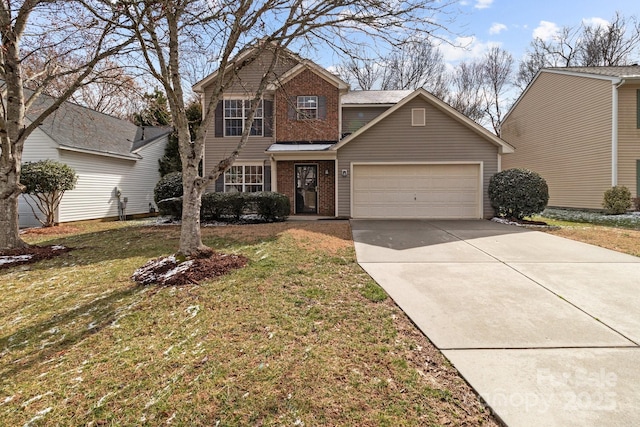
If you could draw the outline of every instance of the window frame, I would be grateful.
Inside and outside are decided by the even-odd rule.
[[[223,115],[223,137],[241,137],[251,108],[252,99],[240,98],[225,98],[222,105]],[[249,137],[264,137],[264,99],[260,99],[260,102],[256,110]],[[229,134],[228,129],[228,120],[240,121],[240,126],[233,126],[234,129],[239,129],[239,133]],[[240,107],[236,106],[232,107],[227,104],[232,102],[237,103],[241,103]],[[231,111],[240,112],[239,114],[231,116],[226,115]]]
[[[298,95],[296,98],[296,120],[319,120],[319,96],[315,95]],[[312,98],[314,106],[311,105]],[[309,114],[309,112],[313,111],[313,114]]]
[[[242,163],[238,164],[233,164],[223,175],[223,192],[227,193],[234,192],[229,190],[235,188],[236,192],[248,193],[265,191],[265,169],[264,164],[252,163]],[[238,172],[238,168],[241,168],[241,173]],[[233,176],[236,180],[230,180]]]

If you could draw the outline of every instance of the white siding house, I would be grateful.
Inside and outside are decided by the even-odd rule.
[[[48,159],[67,164],[75,170],[78,177],[76,188],[65,193],[56,216],[56,221],[61,223],[81,220],[117,218],[119,214],[116,188],[120,190],[122,198],[127,197],[126,215],[147,214],[151,208],[157,209],[153,200],[153,189],[160,178],[158,161],[163,155],[170,132],[170,128],[138,127],[129,122],[70,103],[66,103],[30,135],[25,144],[23,154],[23,163]],[[19,213],[20,227],[32,227],[40,225],[23,195],[19,203]],[[41,106],[46,106],[46,97]]]

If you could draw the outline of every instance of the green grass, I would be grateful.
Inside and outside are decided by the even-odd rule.
[[[0,271],[0,420],[2,425],[131,425],[230,426],[261,425],[339,425],[368,426],[436,425],[442,419],[492,423],[464,382],[439,358],[441,367],[418,376],[426,361],[438,357],[426,352],[427,342],[356,262],[351,243],[303,224],[262,226],[203,229],[205,243],[228,252],[242,253],[251,259],[249,266],[222,278],[202,282],[201,286],[167,287],[137,287],[128,277],[148,259],[173,253],[179,238],[177,227],[130,227],[123,223],[84,224],[71,236],[26,236],[31,243],[67,245],[76,249],[55,259]],[[337,243],[334,248],[315,249],[296,236],[303,234]],[[465,393],[453,399],[450,386]]]

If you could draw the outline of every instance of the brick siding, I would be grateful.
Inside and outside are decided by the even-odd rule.
[[[337,141],[339,137],[339,92],[338,88],[313,72],[307,69],[285,84],[276,92],[275,103],[276,142],[314,142]],[[293,98],[299,96],[326,96],[326,119],[306,120],[299,120],[290,118],[289,111]]]
[[[327,216],[335,216],[335,162],[331,160],[329,161],[318,161],[310,160],[308,161],[281,161],[277,162],[277,176],[278,192],[287,195],[291,202],[291,214],[295,215],[295,193],[296,189],[295,176],[295,165],[318,165],[318,179],[317,183],[318,189],[318,215]],[[328,174],[324,173],[328,170]]]

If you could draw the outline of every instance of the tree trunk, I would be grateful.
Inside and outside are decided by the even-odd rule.
[[[200,182],[197,163],[194,166],[190,160],[189,164],[183,166],[183,203],[180,245],[179,252],[185,256],[190,258],[194,258],[208,254],[211,254],[212,250],[203,244],[201,239],[200,220],[201,197],[205,187],[198,184]]]
[[[0,198],[0,249],[9,249],[27,247],[28,245],[20,238],[18,222],[18,196],[13,195],[6,198]]]

